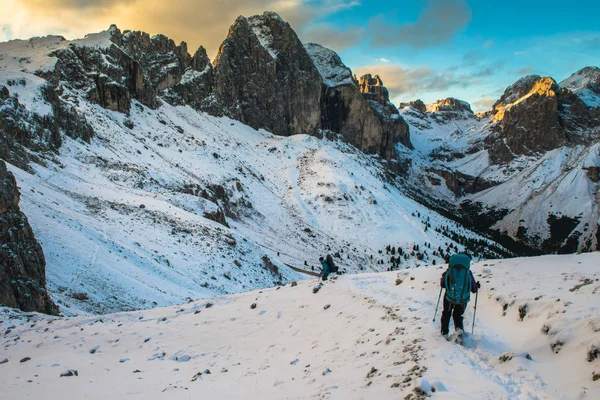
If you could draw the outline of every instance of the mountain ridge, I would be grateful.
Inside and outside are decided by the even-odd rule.
[[[530,77],[511,85],[490,115],[476,116],[466,102],[448,97],[429,108],[419,101],[394,107],[380,77],[368,74],[356,78],[335,52],[316,44],[303,45],[288,24],[271,12],[253,17],[239,17],[233,24],[217,58],[211,62],[202,46],[191,56],[184,41],[178,45],[167,37],[116,28],[73,41],[54,36],[0,44],[4,57],[0,63],[1,138],[0,154],[23,187],[23,207],[48,258],[49,290],[66,313],[107,312],[180,302],[194,297],[281,284],[300,277],[284,265],[309,268],[317,254],[332,252],[345,262],[348,273],[445,262],[450,251],[469,251],[476,257],[507,256],[526,252],[587,251],[597,249],[596,196],[599,163],[593,145],[597,135],[597,111],[550,78]],[[574,182],[586,206],[584,213],[566,199],[573,191],[566,182]],[[205,235],[207,248],[200,251],[197,235]],[[388,253],[390,247],[402,249],[401,258]],[[100,282],[120,296],[108,297]],[[158,249],[157,237],[166,238],[164,250]],[[86,292],[85,302],[72,297]],[[56,225],[55,219],[68,221],[64,227]],[[88,244],[74,249],[73,241]],[[36,191],[41,186],[49,199]]]

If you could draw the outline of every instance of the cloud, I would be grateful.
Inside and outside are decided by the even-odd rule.
[[[488,77],[493,75],[504,68],[504,61],[497,61],[487,65],[482,68],[471,73],[466,76],[473,78],[477,78]]]
[[[391,63],[392,62],[388,59],[384,58],[379,58],[378,61],[382,63],[387,64]]]
[[[524,67],[513,72],[516,74],[519,75],[528,75],[535,70],[535,67],[533,66],[528,66]]]
[[[359,43],[364,34],[364,30],[362,28],[354,26],[343,30],[329,24],[318,24],[307,27],[300,32],[300,36],[303,42],[312,42],[320,44],[326,47],[334,49],[336,51],[341,51]]]
[[[7,41],[12,39],[13,37],[13,33],[10,25],[6,24],[4,24],[0,26],[0,41]]]
[[[72,9],[108,9],[118,3],[135,3],[137,0],[20,0],[26,5],[31,8],[44,9],[51,9],[57,7]]]
[[[177,41],[186,41],[190,52],[194,52],[199,45],[206,47],[209,55],[214,56],[225,37],[229,28],[238,16],[260,14],[266,10],[276,11],[300,33],[309,25],[317,23],[325,17],[359,5],[359,0],[224,0],[174,0],[170,1],[158,0],[2,0],[3,12],[0,16],[0,25],[8,24],[16,37],[25,38],[38,35],[61,34],[70,39],[84,36],[84,34],[106,30],[113,22],[122,29],[141,30],[151,34],[162,33]],[[332,43],[345,45],[338,34]]]
[[[372,19],[369,24],[369,30],[373,33],[372,42],[374,46],[407,45],[417,49],[439,46],[450,41],[454,34],[466,27],[472,17],[472,12],[465,0],[428,0],[425,10],[414,23],[406,23],[400,26],[388,24],[384,22],[383,16],[379,16]]]
[[[486,55],[482,52],[477,50],[473,50],[468,52],[463,56],[463,66],[472,66],[480,64],[480,63],[486,59]]]
[[[495,43],[493,40],[487,40],[483,42],[482,46],[484,49],[488,49],[494,47]]]
[[[420,66],[408,67],[395,64],[393,65],[377,65],[361,67],[356,69],[357,77],[367,73],[376,74],[380,76],[384,84],[390,91],[394,97],[401,95],[408,97],[417,97],[428,91],[434,92],[446,90],[454,86],[466,87],[472,84],[467,80],[462,80],[451,73],[435,71],[428,66]]]
[[[494,98],[490,97],[485,97],[473,102],[472,106],[475,112],[480,112],[490,110],[492,109],[492,107],[496,100]]]

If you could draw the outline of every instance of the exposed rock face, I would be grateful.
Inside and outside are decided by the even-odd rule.
[[[62,119],[56,120],[47,114],[40,114],[27,109],[19,100],[18,96],[10,94],[12,90],[28,84],[26,79],[8,81],[9,87],[0,85],[0,158],[10,162],[22,169],[29,169],[28,162],[32,159],[42,162],[39,157],[27,151],[28,149],[39,154],[47,152],[53,153],[61,146],[61,140],[58,128]],[[56,95],[51,85],[42,85],[40,89],[40,96],[56,104]],[[59,112],[59,108],[54,108]]]
[[[449,97],[445,99],[439,100],[434,103],[427,105],[427,112],[434,112],[447,111],[451,112],[473,114],[472,110],[469,103],[464,101]]]
[[[456,120],[476,119],[477,118],[471,109],[470,104],[467,102],[453,98],[446,98],[427,105],[426,107],[427,113],[439,123],[449,123]]]
[[[427,112],[427,107],[423,101],[419,99],[416,99],[418,100],[408,102],[404,102],[399,104],[399,108],[411,107],[416,110],[420,112],[422,114],[426,114]]]
[[[297,36],[288,23],[284,22],[277,14],[268,12],[261,15],[248,18],[238,17],[221,47],[214,63],[213,82],[213,92],[216,103],[222,108],[223,113],[255,128],[264,128],[278,135],[313,134],[320,128],[321,115],[320,111],[321,77]]]
[[[377,102],[381,104],[387,104],[389,101],[389,92],[378,75],[372,76],[371,74],[367,74],[360,77],[359,82],[359,89],[363,96],[367,100],[372,100]]]
[[[191,59],[191,64],[183,73],[179,82],[171,89],[167,89],[164,94],[165,98],[172,104],[179,105],[187,104],[196,109],[201,110],[212,111],[211,95],[212,83],[212,65],[203,46],[199,48]]]
[[[529,155],[558,148],[568,142],[585,141],[595,136],[598,128],[593,114],[579,98],[568,89],[561,89],[552,78],[533,75],[521,79],[507,89],[501,98],[493,106],[492,128],[494,133],[485,140],[492,162],[497,163],[508,162],[516,155],[524,154]]]
[[[145,75],[141,64],[123,51],[116,43],[121,43],[122,39],[120,31],[113,25],[108,31],[96,34],[106,36],[105,41],[97,46],[82,45],[76,42],[70,43],[67,47],[56,50],[49,55],[59,58],[54,73],[53,81],[61,82],[71,90],[82,91],[86,93],[90,101],[108,109],[125,113],[129,113],[132,99],[136,99],[149,106],[155,106],[155,91],[152,87],[151,83]]]
[[[452,171],[445,169],[438,169],[432,168],[427,170],[443,178],[449,190],[451,191],[458,197],[479,192],[485,190],[498,184],[497,182],[491,182],[481,178],[467,175],[458,171]]]
[[[597,183],[600,181],[600,167],[595,166],[591,166],[587,168],[587,175],[592,182]]]
[[[46,292],[45,259],[41,247],[36,240],[27,219],[24,214],[20,212],[18,205],[20,197],[14,176],[8,172],[5,163],[0,160],[0,300],[0,304],[10,307],[19,308],[25,311],[36,311],[51,314],[58,314],[58,309]]]
[[[352,77],[350,69],[344,65],[337,54],[333,51],[316,44],[307,44],[306,48],[323,79],[321,102],[322,117],[321,128],[341,133],[349,143],[368,153],[377,154],[388,160],[395,158],[396,154],[395,147],[398,142],[412,149],[408,126],[399,114],[398,110],[389,101],[389,95],[380,78],[366,75],[358,81]]]
[[[582,99],[585,104],[590,107],[600,107],[600,68],[592,66],[588,66],[578,71],[565,80],[560,83],[561,87],[566,88],[570,90]]]
[[[114,25],[104,32],[88,35],[83,39],[70,42],[61,37],[44,38],[38,45],[50,48],[48,61],[55,59],[51,68],[30,71],[50,82],[47,96],[55,117],[34,125],[42,130],[30,136],[45,137],[38,142],[55,151],[60,145],[60,132],[89,142],[93,134],[83,115],[77,112],[77,102],[72,95],[79,95],[107,109],[128,114],[133,100],[155,109],[163,99],[174,105],[187,105],[212,114],[229,116],[257,129],[262,128],[278,135],[310,134],[317,135],[326,130],[342,134],[348,142],[366,152],[380,155],[388,161],[396,156],[395,147],[398,142],[411,147],[407,125],[389,99],[389,94],[380,78],[367,75],[358,82],[334,52],[317,45],[304,46],[290,26],[275,13],[268,12],[248,18],[238,16],[212,65],[202,46],[193,56],[189,55],[185,41],[178,45],[164,35],[151,36],[141,31],[121,31]],[[18,165],[24,167],[28,161],[23,155],[9,157],[12,145],[0,142],[0,153],[12,162],[19,158],[25,160]],[[14,121],[23,121],[33,118],[24,114],[16,119],[6,115],[2,123],[9,125]],[[28,135],[16,133],[17,127],[8,127],[12,137]],[[5,102],[10,95],[4,90],[1,95]]]
[[[181,79],[183,73],[191,64],[192,59],[188,52],[186,43],[182,42],[177,46],[172,39],[160,34],[150,37],[147,33],[138,31],[125,31],[121,36],[116,29],[111,38],[126,54],[139,63],[143,72],[147,77],[151,86],[155,91],[160,92],[177,84]]]

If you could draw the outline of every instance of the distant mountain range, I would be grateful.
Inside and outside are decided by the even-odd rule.
[[[380,77],[371,75],[356,77],[335,52],[316,44],[302,44],[290,26],[273,12],[247,18],[238,16],[212,63],[202,46],[192,55],[183,41],[178,45],[166,36],[119,30],[116,26],[71,42],[57,35],[0,43],[0,157],[7,162],[21,189],[21,205],[46,255],[49,293],[66,314],[113,311],[168,304],[217,293],[229,293],[280,284],[301,277],[290,265],[311,271],[325,252],[335,253],[346,272],[377,271],[397,265],[441,264],[452,251],[468,251],[479,257],[597,250],[600,232],[597,195],[600,166],[597,137],[600,132],[600,68],[584,68],[559,84],[550,77],[526,76],[509,87],[489,112],[475,114],[468,103],[450,97],[428,105],[419,100],[394,106]],[[22,271],[15,267],[1,280],[18,280]],[[8,236],[15,224],[0,225]],[[15,249],[24,244],[18,239],[12,242]],[[35,268],[44,271],[42,259]]]

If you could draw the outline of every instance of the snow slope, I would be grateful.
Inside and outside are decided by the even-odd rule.
[[[438,399],[597,399],[600,395],[600,380],[593,381],[593,373],[600,375],[600,316],[599,253],[515,259],[475,263],[473,270],[482,287],[478,300],[475,335],[462,347],[439,336],[439,317],[432,323],[442,266],[411,269],[398,273],[403,282],[396,286],[397,272],[349,275],[328,282],[314,295],[315,281],[192,302],[181,306],[92,317],[60,318],[4,310],[0,322],[3,351],[0,357],[0,389],[6,399],[40,397],[49,399],[102,398],[221,398],[278,399],[333,398],[354,399],[377,398],[423,398],[424,393]],[[471,327],[473,300],[465,316],[465,326]],[[77,370],[77,376],[59,377],[69,370]]]
[[[560,86],[568,88],[579,96],[583,100],[585,104],[591,107],[600,107],[600,68],[596,67],[586,67],[573,74],[568,78],[560,82]]]
[[[411,141],[415,148],[416,157],[412,156],[413,175],[436,197],[458,204],[466,200],[481,205],[484,212],[498,212],[502,214],[491,228],[546,252],[569,252],[594,250],[598,244],[597,229],[599,218],[597,195],[597,185],[588,174],[588,169],[595,169],[600,163],[598,144],[574,144],[532,156],[519,155],[507,164],[491,164],[484,142],[493,127],[489,116],[481,118],[473,116],[463,118],[447,117],[443,111],[422,113],[409,106],[400,111],[411,128]],[[448,181],[452,182],[460,173],[490,185],[478,188],[476,192],[458,194],[447,186]],[[510,87],[524,85],[537,77],[532,76],[523,78]],[[513,103],[523,101],[514,92],[505,101]]]
[[[502,184],[487,190],[467,197],[472,200],[481,202],[497,209],[507,209],[511,211],[493,226],[516,237],[519,229],[519,221],[524,220],[529,222],[528,236],[537,238],[539,244],[550,238],[550,231],[546,228],[548,215],[567,216],[575,220],[572,230],[580,233],[580,245],[574,248],[589,248],[596,240],[596,226],[590,226],[589,221],[600,221],[595,184],[588,176],[587,168],[600,165],[599,144],[587,148],[583,146],[565,147],[548,152],[542,157],[515,174]]]
[[[399,188],[381,179],[385,173],[377,160],[344,143],[302,135],[285,138],[255,130],[228,118],[215,118],[186,107],[174,107],[164,103],[156,111],[134,102],[129,116],[95,106],[73,94],[73,103],[96,132],[90,144],[64,136],[60,152],[44,166],[34,165],[34,176],[11,165],[21,190],[21,206],[46,254],[49,291],[66,315],[113,312],[181,303],[196,298],[268,287],[302,277],[284,264],[311,270],[318,266],[318,256],[339,251],[339,263],[344,271],[377,271],[387,269],[389,257],[378,253],[387,245],[401,246],[408,250],[429,242],[434,249],[456,244],[434,228],[455,224],[405,196]],[[41,85],[31,83],[20,87],[26,99],[37,99]],[[431,255],[425,260],[407,259],[405,266],[444,260],[439,256]],[[465,237],[480,238],[471,232],[456,227]],[[431,231],[423,224],[428,219]]]

